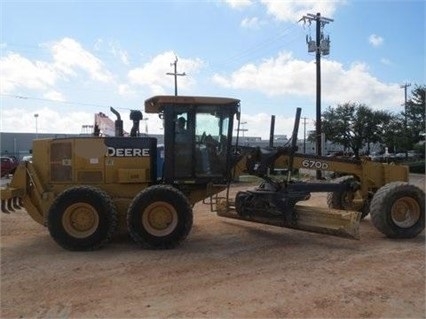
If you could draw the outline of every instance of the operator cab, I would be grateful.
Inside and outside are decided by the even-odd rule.
[[[145,113],[158,113],[164,122],[164,157],[163,180],[167,183],[204,183],[208,182],[219,183],[226,183],[230,178],[229,174],[231,165],[231,149],[234,114],[239,118],[239,110],[240,100],[231,98],[209,97],[165,96],[155,96],[145,101]]]

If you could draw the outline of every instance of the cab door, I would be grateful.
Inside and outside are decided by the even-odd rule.
[[[163,116],[164,124],[164,152],[165,156],[163,173],[164,181],[171,184],[183,180],[189,180],[194,178],[194,171],[193,167],[194,161],[194,146],[195,142],[194,137],[194,119],[193,112],[189,106],[185,106],[165,105]]]

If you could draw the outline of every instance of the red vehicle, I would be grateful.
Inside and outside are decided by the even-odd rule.
[[[1,162],[1,168],[0,173],[1,171],[1,177],[7,176],[14,173],[18,165],[18,161],[14,158],[12,157],[2,156],[1,158],[0,156]]]

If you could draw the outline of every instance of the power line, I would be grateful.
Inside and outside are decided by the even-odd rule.
[[[72,105],[76,105],[89,106],[107,108],[111,106],[109,106],[104,105],[87,103],[79,102],[63,101],[51,99],[34,97],[19,95],[3,94],[2,92],[1,96],[11,97],[13,98],[27,100],[32,100],[43,101],[48,102],[65,104]]]
[[[224,60],[212,64],[222,66],[226,66],[238,61],[244,61],[263,53],[269,51],[273,49],[279,49],[293,42],[298,38],[297,34],[293,30],[295,26],[291,25],[280,32],[253,45],[231,56]],[[287,41],[280,41],[286,37]]]

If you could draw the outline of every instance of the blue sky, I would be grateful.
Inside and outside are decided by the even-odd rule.
[[[178,78],[179,95],[227,96],[241,99],[242,118],[248,131],[246,135],[268,137],[270,116],[276,115],[276,134],[291,134],[296,107],[302,107],[302,116],[307,118],[307,129],[312,129],[316,109],[315,55],[307,52],[306,35],[315,38],[315,25],[297,21],[305,15],[319,13],[335,21],[324,26],[323,33],[331,39],[330,55],[322,57],[322,109],[346,102],[362,102],[375,109],[383,109],[396,113],[403,110],[404,93],[400,85],[407,82],[418,85],[425,85],[425,1],[294,1],[256,1],[252,0],[206,1],[7,1],[1,0],[1,62],[0,69],[1,91],[1,132],[35,132],[35,114],[39,114],[37,125],[39,133],[80,133],[82,125],[93,124],[95,112],[103,112],[115,119],[108,107],[112,106],[120,112],[125,123],[125,129],[130,130],[129,109],[143,109],[144,100],[156,94],[174,94],[174,79],[166,72],[174,72],[171,65],[178,56],[178,72],[187,74]],[[162,133],[161,121],[151,114],[146,121],[148,133]]]

